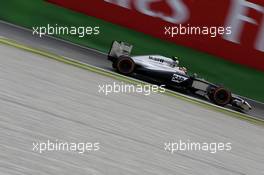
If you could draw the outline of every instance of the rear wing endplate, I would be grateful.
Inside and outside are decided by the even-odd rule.
[[[121,56],[130,56],[130,55],[132,51],[133,45],[129,44],[129,43],[114,41],[108,55],[109,60],[110,59],[117,58]]]

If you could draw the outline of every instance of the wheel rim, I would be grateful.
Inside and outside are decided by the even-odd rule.
[[[227,90],[223,89],[220,89],[216,90],[216,91],[214,95],[214,99],[217,104],[221,105],[225,105],[229,103],[230,99],[230,94]]]
[[[128,59],[123,59],[125,60],[121,60],[118,65],[118,68],[121,73],[123,73],[127,74],[132,72],[133,70],[133,63],[132,61]]]

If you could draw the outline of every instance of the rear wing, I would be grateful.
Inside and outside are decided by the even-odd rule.
[[[108,54],[108,59],[111,60],[112,60],[121,56],[130,56],[130,55],[132,51],[133,45],[129,44],[129,43],[114,41],[110,50]]]

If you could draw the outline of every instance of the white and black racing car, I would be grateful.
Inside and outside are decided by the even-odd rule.
[[[186,92],[190,92],[197,95],[204,97],[208,99],[217,105],[222,106],[231,105],[234,107],[243,111],[247,111],[251,110],[250,104],[246,101],[238,96],[233,94],[228,90],[222,86],[211,83],[203,79],[198,78],[196,74],[192,75],[188,75],[187,69],[183,67],[179,67],[179,62],[177,58],[171,58],[159,55],[154,55],[132,56],[130,54],[132,50],[133,46],[127,43],[114,41],[108,55],[108,59],[112,62],[112,67],[119,73],[125,75],[130,75],[135,74],[142,75],[162,84],[171,89],[179,90],[183,90]]]

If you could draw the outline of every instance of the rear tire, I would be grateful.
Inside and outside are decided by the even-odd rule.
[[[116,60],[114,61],[112,66],[118,71],[116,72],[126,75],[128,75],[133,73],[135,68],[135,64],[133,60],[129,57],[122,56],[120,57]]]
[[[231,92],[222,87],[218,87],[214,89],[210,89],[208,92],[209,99],[215,103],[216,104],[220,106],[224,106],[230,103],[232,96],[231,97]]]

